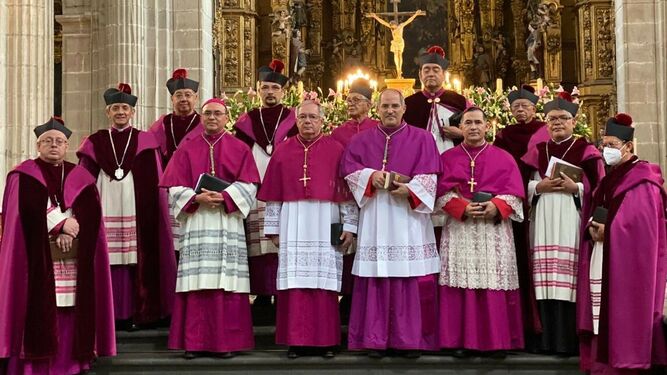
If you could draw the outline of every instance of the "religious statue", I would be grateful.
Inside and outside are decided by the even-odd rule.
[[[292,24],[294,29],[300,29],[308,25],[308,19],[305,5],[303,0],[292,0],[291,11]]]
[[[531,79],[537,78],[540,74],[540,60],[536,52],[539,50],[542,44],[541,33],[538,27],[532,23],[528,26],[529,33],[526,40],[527,54],[527,58],[530,65],[531,75]]]
[[[291,48],[290,59],[292,63],[291,66],[293,72],[292,77],[293,81],[298,81],[302,76],[306,69],[307,65],[307,55],[311,52],[305,48],[302,39],[300,30],[294,30],[292,39],[291,44]]]
[[[491,71],[493,63],[491,56],[487,53],[485,48],[483,44],[477,43],[476,50],[474,60],[475,61],[474,65],[476,76],[476,80],[478,85],[483,86],[489,86],[491,79]]]
[[[274,31],[272,33],[273,37],[278,37],[282,35],[287,35],[289,26],[288,23],[291,17],[286,9],[280,9],[275,12],[270,14],[273,16],[272,26],[274,27]]]
[[[390,21],[383,20],[377,13],[365,13],[366,17],[375,19],[380,24],[389,28],[392,34],[392,38],[390,50],[393,54],[397,73],[397,78],[402,79],[402,66],[403,60],[402,55],[405,47],[405,43],[403,37],[403,29],[409,24],[418,16],[426,16],[426,11],[418,10],[413,13],[405,12],[398,13],[397,8],[397,2],[394,0],[394,13],[388,13],[393,15],[394,19]],[[400,23],[398,21],[398,15],[412,14],[406,21]]]

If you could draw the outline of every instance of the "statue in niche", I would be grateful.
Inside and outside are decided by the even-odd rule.
[[[527,54],[527,58],[530,65],[531,79],[535,79],[540,76],[541,68],[541,62],[538,56],[538,52],[542,45],[542,38],[541,33],[538,27],[532,23],[528,27],[528,36],[526,40]]]
[[[294,29],[300,29],[308,25],[308,19],[307,15],[306,6],[303,0],[292,0],[291,13],[292,25]]]
[[[301,79],[307,67],[307,56],[311,51],[305,48],[304,43],[302,39],[300,30],[293,30],[291,44],[290,58],[292,74],[291,77],[294,83]]]
[[[272,26],[273,29],[272,36],[276,37],[285,36],[288,34],[289,26],[289,21],[291,17],[286,9],[280,9],[275,12],[270,14],[273,17]]]
[[[488,86],[491,80],[491,71],[493,63],[492,59],[489,53],[487,53],[485,48],[483,44],[478,43],[475,48],[474,67],[476,80],[478,85],[483,86]]]
[[[503,36],[501,32],[497,32],[495,36],[491,40],[495,48],[495,53],[494,60],[496,71],[496,76],[503,78],[506,74],[509,68],[510,58],[509,53],[507,47],[507,39]]]

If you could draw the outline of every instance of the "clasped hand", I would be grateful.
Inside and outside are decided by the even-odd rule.
[[[201,205],[206,205],[212,208],[217,208],[223,203],[224,199],[222,193],[206,190],[208,189],[202,189],[202,193],[195,195],[195,202]]]
[[[465,215],[470,218],[475,219],[494,219],[498,214],[498,210],[495,204],[490,201],[485,202],[472,202],[467,205],[465,209]]]
[[[541,194],[543,193],[556,192],[563,192],[571,194],[575,194],[578,193],[579,189],[576,183],[564,173],[561,173],[561,178],[557,178],[553,179],[546,177],[539,182],[536,186],[536,191]]]

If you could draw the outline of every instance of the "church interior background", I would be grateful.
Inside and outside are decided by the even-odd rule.
[[[16,163],[36,154],[31,128],[47,120],[52,114],[61,115],[74,133],[69,159],[83,137],[107,126],[101,92],[121,81],[129,83],[139,98],[134,124],[144,130],[161,114],[170,111],[170,101],[164,83],[176,67],[187,67],[192,78],[200,81],[200,101],[223,93],[246,92],[255,85],[257,69],[274,58],[285,60],[289,76],[308,90],[337,88],[346,75],[360,68],[383,88],[385,78],[397,77],[390,49],[391,32],[364,14],[374,12],[390,17],[396,3],[398,12],[427,11],[404,29],[403,77],[418,79],[416,57],[430,45],[442,45],[450,62],[448,80],[462,87],[475,86],[496,90],[499,83],[504,89],[524,83],[561,86],[570,91],[576,87],[594,139],[607,119],[617,111],[629,112],[635,119],[639,156],[665,166],[667,109],[667,0],[223,0],[164,1],[156,0],[54,0],[0,0],[0,171],[4,176]]]

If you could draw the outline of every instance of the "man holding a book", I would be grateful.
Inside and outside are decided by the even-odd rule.
[[[314,353],[330,357],[334,355],[333,347],[340,344],[340,325],[338,300],[342,279],[343,252],[350,246],[357,229],[358,209],[343,178],[338,176],[338,170],[344,147],[332,137],[323,135],[321,131],[324,119],[322,106],[316,101],[304,101],[296,109],[299,134],[279,145],[268,166],[258,198],[266,202],[265,233],[279,249],[277,288],[276,343],[290,346],[288,356],[293,358],[301,354],[308,354],[309,347],[315,347]]]
[[[174,308],[168,343],[169,349],[184,349],[189,360],[202,352],[223,353],[222,357],[232,357],[234,352],[252,349],[254,345],[249,299],[250,286],[247,253],[243,220],[254,205],[259,175],[251,151],[244,143],[225,131],[225,125],[228,121],[228,109],[221,99],[214,98],[207,101],[202,108],[202,114],[204,129],[197,130],[196,136],[184,141],[175,152],[160,182],[160,186],[168,189],[172,204],[173,214],[181,224],[184,233],[181,238]]]
[[[381,124],[354,137],[345,151],[341,163],[341,176],[345,178],[356,201],[361,208],[357,250],[352,273],[355,277],[349,326],[348,348],[353,349],[370,349],[373,356],[381,356],[386,349],[398,349],[408,356],[418,356],[420,350],[432,350],[437,347],[436,322],[436,275],[441,269],[430,216],[434,208],[437,179],[441,172],[439,153],[433,137],[429,132],[407,124],[402,119],[406,107],[402,92],[388,88],[380,94],[378,106]]]
[[[594,193],[593,202],[594,211],[588,227],[589,240],[582,248],[579,272],[578,307],[578,330],[581,342],[581,368],[593,374],[616,373],[667,365],[667,342],[663,324],[665,287],[667,280],[667,266],[664,260],[667,255],[667,238],[665,222],[665,211],[667,196],[663,187],[664,181],[659,166],[639,159],[634,153],[634,130],[631,116],[620,113],[607,121],[602,142],[604,161],[611,168]]]
[[[542,329],[542,333],[528,336],[527,347],[536,352],[565,355],[575,355],[578,351],[578,342],[576,334],[576,298],[580,237],[585,220],[590,212],[591,193],[605,173],[600,152],[583,138],[573,137],[576,116],[579,107],[566,92],[545,105],[544,111],[546,115],[550,140],[538,144],[521,159],[534,171],[528,186],[528,199],[531,205],[531,245],[533,280]]]
[[[435,208],[446,212],[440,249],[441,267],[439,281],[439,340],[441,348],[483,351],[501,351],[523,348],[524,342],[518,271],[511,221],[523,221],[524,189],[520,172],[511,154],[486,142],[485,137],[488,127],[484,112],[475,106],[463,111],[461,126],[464,142],[442,154],[443,176],[438,185],[438,198]]]

